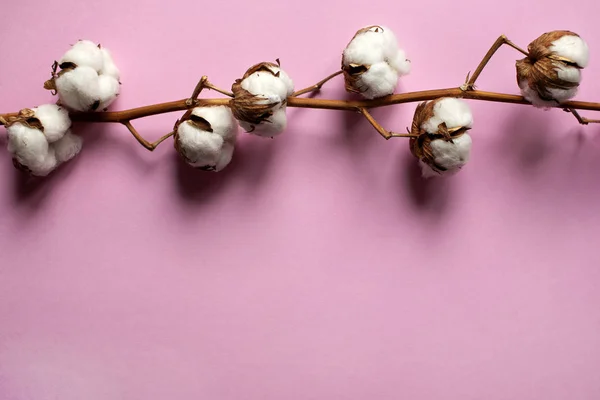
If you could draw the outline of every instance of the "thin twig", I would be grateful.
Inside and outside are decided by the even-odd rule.
[[[600,120],[594,120],[586,118],[581,116],[576,109],[572,108],[567,108],[564,110],[573,114],[580,124],[585,125],[587,125],[591,123],[600,123]]]
[[[391,137],[410,138],[416,138],[419,136],[415,134],[411,134],[409,133],[403,134],[391,132]]]
[[[380,125],[378,121],[370,114],[366,108],[360,108],[359,110],[361,113],[377,131],[379,134],[387,140],[394,137],[400,137],[405,138],[418,137],[418,135],[408,133],[406,134],[395,133],[387,130]]]
[[[377,131],[379,134],[387,140],[389,140],[392,136],[391,132],[388,131],[379,124],[375,119],[368,111],[366,108],[361,108],[359,109],[361,113]]]
[[[195,87],[191,97],[185,101],[187,106],[192,106],[197,99],[199,95],[204,88],[210,89],[216,91],[229,97],[233,97],[233,93],[226,91],[215,86],[209,82],[207,76],[202,76],[201,78]]]
[[[465,83],[461,87],[462,90],[473,90],[475,86],[476,81],[488,63],[493,56],[499,49],[503,45],[507,45],[513,48],[522,53],[526,56],[530,56],[527,52],[519,47],[509,40],[505,35],[501,35],[494,43],[483,58],[473,74],[469,77],[470,74],[468,75]]]
[[[205,84],[207,88],[213,90],[229,97],[232,98],[234,97],[233,93],[219,88],[215,86],[211,83],[207,81],[206,84]]]
[[[343,72],[344,71],[340,70],[328,76],[316,84],[301,90],[297,91],[292,94],[292,97],[296,97],[301,95],[307,93],[320,90],[325,83],[337,76],[343,73]]]
[[[121,123],[123,123],[128,129],[139,143],[145,148],[150,151],[154,151],[157,146],[165,140],[170,137],[175,133],[171,132],[163,136],[155,142],[151,143],[149,142],[141,136],[129,121],[125,121]]]
[[[195,87],[191,96],[186,102],[186,105],[191,106],[198,97],[201,92],[206,86],[205,86],[208,79],[208,77],[203,75]]]

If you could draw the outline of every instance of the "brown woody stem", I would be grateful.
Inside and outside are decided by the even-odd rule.
[[[460,88],[466,91],[467,90],[473,90],[475,86],[476,81],[493,56],[499,49],[503,45],[507,45],[513,48],[522,53],[526,56],[529,56],[528,52],[522,49],[508,39],[505,35],[501,35],[494,43],[488,51],[480,63],[475,71],[471,77],[467,76],[466,82]]]
[[[291,97],[287,98],[287,106],[292,107],[333,110],[358,111],[406,103],[426,101],[444,97],[450,97],[493,102],[530,105],[522,96],[500,93],[471,90],[466,91],[461,88],[449,88],[397,94],[371,100],[337,100]],[[163,141],[172,135],[171,132],[154,143],[150,143],[141,137],[133,127],[130,121],[136,119],[166,113],[187,110],[195,107],[204,106],[229,105],[230,100],[225,98],[217,99],[185,99],[114,112],[71,112],[70,117],[74,121],[113,123],[123,123],[138,141],[146,148],[151,151]],[[600,111],[600,103],[577,101],[570,101],[554,107],[562,109]],[[18,115],[18,113],[0,114],[0,125],[5,123],[7,118]],[[404,134],[394,134],[390,132],[391,137],[411,137]],[[582,118],[583,123],[599,122],[597,120],[589,120]]]
[[[343,72],[344,71],[340,70],[328,76],[316,84],[301,90],[297,91],[292,94],[292,97],[300,96],[300,95],[311,92],[320,90],[325,83],[337,76],[343,73]]]

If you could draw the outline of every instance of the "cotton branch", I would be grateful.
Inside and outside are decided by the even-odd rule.
[[[516,95],[475,90],[465,90],[461,88],[448,88],[397,94],[371,100],[338,100],[301,98],[292,96],[287,99],[287,106],[292,107],[333,110],[360,111],[383,137],[411,137],[410,135],[388,132],[377,123],[367,111],[369,109],[407,103],[426,101],[444,97],[450,97],[492,102],[518,104],[532,106],[521,96]],[[144,139],[140,135],[131,124],[132,120],[160,114],[189,110],[195,107],[229,105],[229,99],[223,98],[213,99],[186,99],[136,108],[120,111],[96,112],[70,112],[70,118],[74,121],[109,123],[120,123],[126,126],[139,143],[147,149],[151,151],[173,134],[172,132],[151,143]],[[580,110],[600,111],[600,103],[577,101],[570,101],[553,107],[571,111]],[[5,125],[8,118],[18,115],[18,113],[0,114],[0,125]],[[599,120],[590,120],[582,117],[577,113],[579,122],[584,124],[598,122]],[[385,136],[382,132],[386,132]]]
[[[451,97],[483,101],[526,105],[531,106],[522,96],[510,94],[472,90],[465,91],[460,88],[441,89],[402,93],[371,100],[338,100],[291,97],[287,99],[287,106],[291,107],[351,111],[355,112],[362,108],[369,109],[407,103],[426,101],[442,97]],[[186,110],[196,107],[209,106],[228,105],[230,100],[222,98],[214,99],[196,99],[188,105],[188,99],[184,99],[170,102],[151,105],[120,111],[94,112],[70,112],[70,118],[74,121],[111,123],[120,123],[150,116]],[[600,111],[600,102],[568,101],[553,108],[596,111]],[[18,115],[18,113],[0,114],[0,124],[4,124],[3,119]]]

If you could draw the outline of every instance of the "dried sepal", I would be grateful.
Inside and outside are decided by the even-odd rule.
[[[53,96],[57,94],[56,79],[58,78],[67,72],[74,70],[78,66],[72,62],[64,62],[60,64],[55,60],[52,66],[51,77],[49,80],[45,81],[43,86],[45,90],[50,90]]]
[[[26,108],[19,111],[20,112],[16,115],[5,118],[6,121],[4,125],[8,128],[14,124],[19,123],[29,128],[41,130],[39,131],[44,132],[44,127],[39,119],[35,116],[35,112],[31,109]]]
[[[391,29],[377,25],[373,25],[358,30],[349,42],[342,53],[341,62],[341,70],[344,76],[345,87],[348,92],[357,93],[366,98],[370,99],[383,97],[394,93],[400,77],[406,75],[410,72],[410,62],[407,58],[405,52],[399,47],[395,34]]]

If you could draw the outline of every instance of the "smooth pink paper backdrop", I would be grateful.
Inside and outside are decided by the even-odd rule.
[[[309,399],[516,400],[600,399],[600,224],[600,126],[581,127],[565,112],[471,101],[475,121],[473,160],[458,176],[442,181],[422,182],[405,140],[383,141],[362,118],[348,113],[290,108],[288,132],[274,141],[242,135],[231,167],[219,174],[197,172],[178,161],[170,141],[149,154],[119,125],[78,125],[86,141],[82,155],[41,183],[29,181],[13,169],[7,151],[0,151],[0,400]],[[0,112],[8,112],[54,100],[41,88],[53,62],[78,38],[94,39],[112,50],[122,73],[122,95],[112,109],[123,109],[187,97],[202,74],[225,89],[253,63],[279,58],[300,89],[338,69],[341,51],[358,28],[375,23],[391,26],[413,62],[413,73],[402,81],[399,92],[458,86],[502,32],[524,47],[540,34],[557,28],[577,31],[588,41],[593,53],[578,99],[600,101],[600,6],[597,0],[565,1],[322,1],[269,2],[217,1],[21,1],[3,3],[0,30]],[[502,49],[479,80],[480,89],[516,93],[514,62],[520,55],[509,48]],[[401,132],[411,121],[414,103],[374,111],[386,127]],[[169,131],[180,112],[137,121],[138,130],[151,140]],[[339,77],[318,95],[325,98],[346,98]],[[0,129],[0,142],[5,148],[6,132]]]

